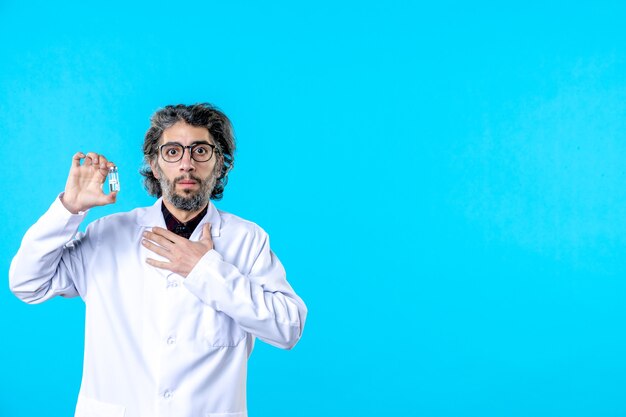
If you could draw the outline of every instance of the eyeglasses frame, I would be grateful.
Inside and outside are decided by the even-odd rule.
[[[159,146],[158,147],[158,153],[165,163],[176,163],[181,161],[184,157],[185,149],[189,149],[190,158],[196,162],[204,163],[202,162],[209,162],[213,157],[216,151],[217,146],[206,141],[198,141],[194,142],[190,145],[185,146],[178,142],[168,142]],[[165,159],[162,153],[162,148],[170,145],[177,145],[183,148],[183,151],[179,159],[175,161],[169,161]],[[199,161],[194,158],[193,148],[199,145],[206,145],[210,146],[212,150],[211,155],[207,160],[203,161]]]

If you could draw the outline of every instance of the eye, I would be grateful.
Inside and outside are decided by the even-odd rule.
[[[175,145],[170,145],[172,146],[167,146],[163,147],[163,155],[166,157],[178,157],[181,151],[180,147]]]
[[[207,145],[197,145],[193,148],[193,152],[197,155],[202,156],[207,155],[210,151],[210,147]]]

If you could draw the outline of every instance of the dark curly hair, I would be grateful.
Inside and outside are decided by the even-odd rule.
[[[206,127],[216,144],[216,156],[221,169],[210,198],[214,200],[220,200],[223,196],[224,189],[228,180],[228,174],[234,165],[235,140],[231,123],[227,116],[216,107],[208,103],[199,103],[191,105],[168,105],[154,113],[151,118],[151,125],[146,133],[143,145],[144,165],[140,170],[140,174],[144,177],[144,185],[149,194],[156,197],[161,197],[162,193],[160,184],[153,174],[150,165],[158,156],[158,147],[163,131],[178,122],[183,121],[192,126],[201,127]]]

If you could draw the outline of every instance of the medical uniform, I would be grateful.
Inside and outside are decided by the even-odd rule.
[[[146,258],[168,261],[148,250],[141,243],[143,232],[157,226],[165,228],[160,198],[153,206],[108,216],[91,223],[84,234],[76,232],[86,213],[71,214],[57,198],[46,213],[28,230],[10,267],[10,287],[14,294],[27,303],[39,303],[58,295],[66,297],[80,296],[86,304],[85,350],[83,376],[75,417],[246,417],[246,363],[256,338],[278,347],[291,349],[301,336],[307,312],[305,305],[286,281],[284,268],[270,249],[268,235],[257,225],[217,209],[211,202],[206,215],[189,239],[196,242],[200,237],[203,223],[210,222],[214,249],[206,253],[186,278],[172,272],[147,265]]]

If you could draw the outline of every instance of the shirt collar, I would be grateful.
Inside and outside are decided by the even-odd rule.
[[[171,213],[162,200],[161,208],[165,223],[168,230],[186,238],[190,238],[193,233],[202,219],[207,214],[208,205],[193,218],[186,222],[182,222]]]
[[[139,211],[137,218],[137,222],[140,226],[149,227],[160,226],[158,227],[166,228],[166,226],[161,208],[162,206],[162,196],[153,205]],[[189,240],[198,240],[202,227],[206,223],[211,223],[211,235],[214,237],[220,237],[221,221],[221,217],[218,210],[210,200],[207,209],[207,214],[202,218],[192,234]]]

